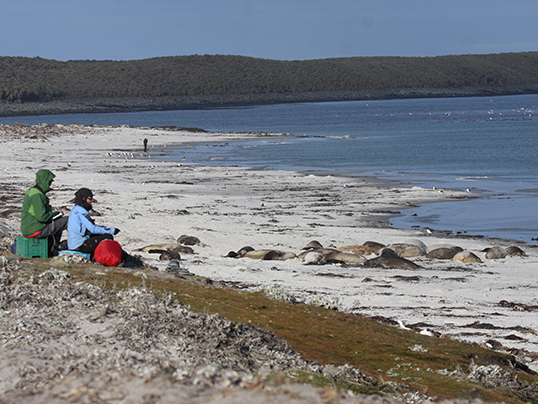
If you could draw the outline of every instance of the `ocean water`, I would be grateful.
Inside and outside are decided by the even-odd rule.
[[[202,143],[168,150],[171,159],[206,165],[238,165],[262,169],[280,169],[298,171],[327,171],[333,174],[371,176],[389,180],[397,180],[410,185],[469,190],[484,196],[478,200],[432,203],[407,211],[391,220],[395,227],[409,228],[423,227],[531,242],[538,237],[538,214],[536,210],[538,199],[538,121],[536,113],[538,95],[513,96],[311,103],[197,110],[99,114],[78,114],[6,118],[0,118],[0,123],[77,123],[84,124],[197,127],[211,131],[288,133],[298,136],[284,139],[266,138],[217,144]]]

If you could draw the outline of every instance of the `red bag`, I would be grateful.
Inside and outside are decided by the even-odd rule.
[[[113,240],[102,240],[98,245],[94,252],[94,259],[99,263],[106,266],[110,266],[115,267],[122,262],[122,257],[123,253],[121,245],[117,242]]]

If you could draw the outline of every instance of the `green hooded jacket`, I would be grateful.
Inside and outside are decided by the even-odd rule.
[[[42,230],[52,219],[57,213],[52,211],[48,198],[45,194],[50,190],[51,181],[56,177],[51,171],[42,169],[36,173],[36,185],[28,190],[25,195],[22,207],[21,220],[21,232],[23,236],[30,236],[38,231]]]

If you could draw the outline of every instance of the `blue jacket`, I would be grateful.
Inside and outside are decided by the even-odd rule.
[[[114,234],[115,228],[96,226],[90,216],[88,211],[81,206],[77,205],[74,205],[70,212],[67,226],[68,236],[68,249],[73,250],[81,246],[93,234]]]

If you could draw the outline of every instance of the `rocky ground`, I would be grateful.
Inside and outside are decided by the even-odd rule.
[[[358,370],[348,367],[321,366],[306,362],[284,342],[268,331],[248,325],[233,323],[219,316],[196,313],[166,297],[159,297],[146,290],[135,288],[122,292],[113,292],[106,288],[84,283],[69,283],[70,275],[65,271],[53,268],[29,278],[14,277],[15,272],[24,270],[24,264],[3,255],[0,270],[0,403],[34,403],[101,402],[118,403],[219,402],[275,402],[284,400],[291,403],[336,402],[382,402],[397,401],[378,398],[359,398],[345,392],[267,380],[266,375],[291,374],[299,370],[336,380],[345,378],[367,386],[373,381]],[[426,397],[402,388],[397,397],[407,402]],[[398,393],[398,387],[386,385],[387,392]]]

